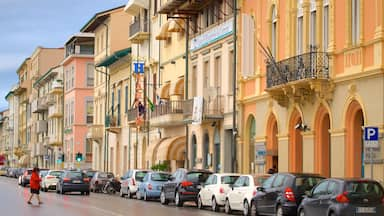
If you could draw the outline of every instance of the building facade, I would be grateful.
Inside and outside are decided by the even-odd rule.
[[[251,172],[262,173],[275,165],[279,171],[311,172],[334,177],[372,177],[380,181],[384,180],[383,165],[383,142],[374,150],[373,164],[369,163],[367,150],[364,146],[362,127],[371,126],[379,127],[381,140],[383,136],[384,85],[383,60],[383,3],[379,1],[358,1],[311,0],[289,1],[266,0],[254,2],[245,2],[241,5],[242,31],[241,71],[239,80],[242,129],[240,140],[243,144],[243,153],[242,168],[243,172]],[[248,62],[245,56],[251,49],[252,57]],[[244,46],[247,40],[252,40],[252,46]]]

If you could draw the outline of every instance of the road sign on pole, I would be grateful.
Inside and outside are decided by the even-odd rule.
[[[364,143],[365,149],[370,149],[370,156],[371,174],[371,178],[373,178],[373,166],[374,148],[379,148],[379,131],[378,127],[364,127]]]

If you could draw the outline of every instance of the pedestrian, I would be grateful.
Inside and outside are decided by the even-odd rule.
[[[39,196],[40,186],[40,182],[41,180],[39,176],[39,168],[35,167],[36,168],[33,168],[30,180],[30,193],[31,193],[27,203],[30,204],[32,204],[31,199],[32,201],[33,196],[36,195],[38,202],[39,205],[42,204],[42,203]]]

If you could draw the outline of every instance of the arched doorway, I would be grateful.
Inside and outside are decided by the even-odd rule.
[[[296,126],[300,124],[302,124],[302,119],[300,114],[296,109],[292,112],[291,117],[289,123],[289,144],[288,148],[289,152],[288,157],[288,166],[289,172],[302,172],[303,166],[303,139],[300,128]]]
[[[271,114],[268,119],[267,126],[267,144],[266,165],[265,169],[266,168],[265,172],[267,172],[267,169],[274,168],[278,171],[278,136],[277,138],[278,132],[277,121],[275,117],[275,115]]]
[[[195,135],[193,133],[191,143],[191,168],[194,168],[196,165],[197,149],[197,140]]]
[[[255,154],[255,144],[256,126],[256,122],[254,117],[252,116],[251,115],[248,119],[248,136],[249,154],[249,170],[251,173],[255,173],[256,168],[255,159],[256,159]]]
[[[210,162],[209,145],[209,137],[208,133],[206,133],[204,134],[203,149],[203,167],[201,168],[206,169],[208,169],[211,164],[210,165],[211,160]]]
[[[213,168],[214,166],[214,172],[220,172],[221,168],[221,164],[220,162],[221,158],[221,154],[220,150],[221,146],[220,141],[220,133],[218,127],[215,128],[214,137],[214,163]]]
[[[315,172],[321,175],[326,177],[330,177],[331,171],[330,142],[331,142],[329,130],[330,130],[330,117],[328,112],[325,107],[321,105],[318,110],[315,120],[315,153],[314,158],[315,168]]]
[[[363,133],[362,126],[364,126],[364,117],[362,109],[359,103],[355,100],[350,103],[346,113],[346,128],[345,157],[345,177],[364,177],[364,166],[363,159],[364,161],[363,137]]]

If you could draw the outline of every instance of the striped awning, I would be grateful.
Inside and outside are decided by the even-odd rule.
[[[168,21],[166,22],[161,26],[159,34],[156,35],[155,39],[158,40],[167,40],[171,36],[169,32],[168,31],[169,26],[170,22],[171,21]]]
[[[156,159],[156,161],[176,160],[178,159],[177,156],[179,155],[175,154],[171,154],[171,152],[175,152],[174,149],[178,149],[181,147],[185,146],[185,136],[174,136],[176,137],[169,138],[161,143],[157,150]]]
[[[156,156],[157,150],[161,143],[170,138],[160,138],[162,139],[158,139],[157,141],[150,144],[146,151],[146,161],[150,161],[152,165],[157,163],[156,158]]]

